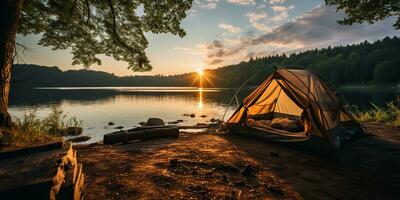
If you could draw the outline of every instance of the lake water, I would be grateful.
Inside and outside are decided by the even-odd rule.
[[[196,88],[182,87],[95,87],[87,88],[83,87],[77,88],[40,88],[27,90],[19,89],[12,90],[10,97],[10,103],[9,110],[12,116],[21,118],[26,111],[36,109],[38,117],[45,117],[50,111],[52,105],[60,108],[69,116],[75,116],[84,122],[84,134],[93,137],[89,142],[94,142],[102,140],[102,136],[106,133],[116,131],[115,126],[123,126],[125,128],[131,128],[138,126],[138,122],[145,121],[151,117],[158,117],[164,119],[166,122],[180,119],[185,121],[181,125],[193,125],[197,123],[203,123],[212,118],[221,118],[225,111],[228,103],[235,92],[235,89],[221,89],[217,88],[200,90]],[[400,91],[379,91],[347,90],[340,92],[349,104],[356,105],[360,108],[365,109],[371,106],[369,102],[373,102],[378,105],[383,105],[387,102],[395,100],[400,95]],[[240,101],[251,92],[251,89],[245,89],[238,95]],[[233,103],[227,114],[226,119],[235,110],[237,104]],[[195,118],[183,116],[184,113],[195,114]],[[108,126],[108,122],[114,122],[114,126]],[[200,115],[207,115],[207,118],[201,118]]]

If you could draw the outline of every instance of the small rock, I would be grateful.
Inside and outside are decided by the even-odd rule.
[[[181,123],[185,120],[178,119],[180,120],[176,120],[176,121]]]
[[[163,120],[159,118],[149,118],[145,124],[145,126],[164,126],[165,124]]]
[[[173,121],[169,122],[166,123],[170,124],[176,124],[180,123],[176,121]]]
[[[191,114],[185,113],[182,115],[185,116],[189,117]]]
[[[270,151],[270,155],[273,157],[279,157],[279,153],[277,152],[272,151],[271,153]]]
[[[145,126],[146,122],[139,122],[138,124],[142,126],[142,127]]]
[[[66,130],[66,135],[72,136],[76,136],[82,134],[83,130],[83,128],[81,127],[68,127]]]
[[[253,170],[250,165],[246,165],[246,166],[241,172],[242,175],[247,176],[253,176]]]
[[[121,126],[117,126],[117,127],[114,128],[116,129],[123,129],[125,127]]]
[[[205,114],[199,116],[202,118],[206,118],[207,116],[208,115],[203,115]]]
[[[108,122],[109,127],[110,126],[114,125],[114,123],[112,122]]]
[[[92,138],[89,136],[80,136],[72,138],[71,138],[66,141],[68,141],[74,143],[78,142],[82,142],[90,140]]]
[[[194,126],[204,126],[208,124],[205,123],[198,123]]]
[[[213,122],[217,121],[216,120],[215,118],[212,118],[208,121]]]
[[[191,119],[192,118],[195,118],[195,114],[190,114]]]

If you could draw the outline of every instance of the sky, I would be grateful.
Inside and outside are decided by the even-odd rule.
[[[337,25],[336,20],[344,18],[343,12],[336,12],[336,8],[325,6],[323,0],[194,0],[193,5],[187,16],[181,23],[187,34],[183,38],[170,34],[159,34],[145,33],[150,45],[146,51],[153,67],[152,71],[143,73],[133,72],[127,69],[127,63],[116,61],[109,57],[99,55],[103,65],[94,65],[89,68],[93,70],[110,72],[120,76],[133,75],[145,75],[159,74],[170,75],[196,71],[198,69],[211,69],[232,64],[238,63],[251,57],[259,57],[277,54],[298,52],[310,49],[357,43],[367,40],[372,41],[388,36],[400,35],[400,31],[394,29],[392,25],[395,20],[391,18],[372,24],[357,24],[350,26]],[[40,35],[30,35],[26,36],[18,36],[17,41],[27,47],[17,62],[50,66],[58,66],[61,70],[82,69],[84,66],[72,65],[72,56],[68,50],[53,50],[49,47],[45,47],[37,45]]]

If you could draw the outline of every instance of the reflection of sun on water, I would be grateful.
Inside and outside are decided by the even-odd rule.
[[[202,88],[199,88],[198,93],[199,91],[199,95],[198,108],[199,110],[203,110],[203,99],[202,92]]]

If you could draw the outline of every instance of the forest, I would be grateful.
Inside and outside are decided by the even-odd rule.
[[[236,87],[255,74],[248,85],[256,85],[266,79],[264,78],[277,67],[292,65],[301,66],[305,67],[321,75],[331,83],[337,86],[352,85],[380,85],[397,84],[400,80],[400,38],[395,37],[386,37],[371,43],[366,41],[358,44],[340,46],[309,50],[288,55],[284,54],[253,58],[237,64],[222,67],[215,69],[210,69],[205,71],[205,86],[210,87]],[[15,64],[13,68],[12,87],[17,88],[64,86],[66,87],[83,86],[197,86],[197,75],[194,73],[187,73],[178,75],[126,76],[121,77],[105,72],[94,71],[88,69],[63,71],[56,67],[51,67],[39,66],[31,64]]]

